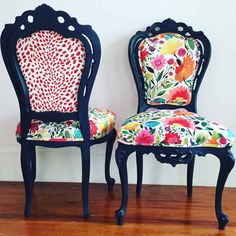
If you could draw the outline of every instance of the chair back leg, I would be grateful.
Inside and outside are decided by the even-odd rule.
[[[187,195],[188,197],[192,197],[192,193],[193,177],[194,168],[195,160],[195,156],[192,161],[188,164],[187,165]]]
[[[32,152],[32,147],[28,145],[24,144],[22,144],[21,147],[21,165],[24,182],[25,190],[25,205],[24,214],[26,217],[30,217],[31,216],[32,204],[32,189],[33,185],[32,176],[31,162]]]
[[[32,183],[34,183],[36,178],[36,153],[35,146],[32,146],[31,149],[31,165],[32,179]]]
[[[113,188],[114,182],[115,184],[115,179],[110,177],[110,164],[111,158],[113,147],[114,141],[115,143],[116,135],[116,131],[114,128],[111,135],[112,136],[108,139],[106,147],[105,165],[105,177],[107,184],[109,193],[110,192],[111,192]]]
[[[85,219],[89,218],[89,208],[88,204],[89,186],[90,168],[90,147],[89,145],[85,145],[81,147],[82,168],[82,193],[83,211],[83,216]]]
[[[137,150],[136,155],[137,171],[137,182],[136,191],[136,195],[138,198],[141,194],[142,183],[143,177],[143,155],[139,152]]]

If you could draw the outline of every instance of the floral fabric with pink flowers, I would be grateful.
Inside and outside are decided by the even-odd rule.
[[[232,132],[223,126],[202,117],[195,113],[189,112],[184,109],[177,109],[175,110],[155,110],[139,113],[131,117],[118,129],[117,136],[118,142],[130,145],[160,146],[175,147],[213,147],[222,148],[228,146],[232,146],[234,136]]]
[[[64,121],[59,123],[53,122],[45,122],[38,120],[32,120],[30,129],[27,136],[27,140],[38,141],[55,141],[60,142],[79,141],[83,141],[82,134],[80,128],[80,122],[73,120]],[[90,137],[91,140],[99,139],[110,133],[114,127],[115,121],[115,114],[108,110],[102,110],[95,108],[89,108]],[[19,123],[17,127],[16,134],[17,138],[21,138],[21,128]]]
[[[191,102],[192,92],[194,85],[194,80],[197,70],[200,57],[199,44],[195,39],[190,38],[186,38],[181,35],[174,33],[163,33],[153,37],[144,39],[139,46],[139,61],[144,80],[144,86],[147,103],[151,105],[165,104],[174,105],[180,105],[182,106],[187,105]]]

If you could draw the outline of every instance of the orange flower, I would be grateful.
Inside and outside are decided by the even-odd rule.
[[[206,144],[208,144],[210,146],[217,146],[218,145],[217,140],[213,135],[211,138],[211,139],[208,140]]]
[[[188,55],[184,58],[184,59],[182,63],[178,68],[177,66],[175,70],[176,74],[175,79],[176,80],[180,82],[184,81],[186,79],[190,76],[192,75],[194,69],[195,63],[193,59]]]

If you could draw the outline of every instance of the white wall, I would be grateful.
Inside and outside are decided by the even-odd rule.
[[[128,0],[111,1],[107,0],[69,0],[65,1],[53,0],[48,1],[34,0],[8,0],[1,4],[0,13],[0,32],[6,23],[14,23],[14,17],[45,2],[57,10],[63,10],[76,17],[81,24],[91,24],[99,36],[102,44],[102,60],[93,91],[90,104],[102,108],[109,108],[117,114],[117,126],[121,124],[124,119],[135,113],[137,105],[137,97],[136,90],[129,66],[127,54],[127,46],[130,38],[137,30],[143,30],[149,25],[157,21],[161,21],[169,17],[193,26],[195,30],[203,30],[209,38],[212,44],[212,58],[199,93],[198,112],[202,115],[215,120],[225,125],[236,133],[236,93],[235,58],[236,50],[235,43],[236,33],[235,29],[236,19],[236,0],[221,1],[201,0],[196,1],[182,0],[175,1],[167,0]],[[0,180],[22,180],[19,157],[20,148],[14,137],[15,126],[19,118],[18,102],[1,57],[0,59],[0,129],[1,133],[0,140]],[[81,165],[79,149],[74,148],[54,149],[38,148],[38,170],[37,179],[41,181],[81,181]],[[160,184],[185,184],[186,178],[186,166],[181,166],[174,168],[168,165],[159,164],[151,155],[145,158],[144,167],[144,182]],[[195,173],[195,185],[215,185],[219,166],[218,159],[212,156],[197,158]],[[103,144],[92,147],[91,168],[91,182],[104,182],[104,153],[105,146]],[[135,158],[130,158],[128,163],[129,173],[129,182],[134,183],[136,179]],[[227,182],[227,186],[236,186],[236,167],[232,172]],[[113,157],[111,171],[116,180],[119,181],[118,171]],[[236,151],[235,145],[232,152]]]

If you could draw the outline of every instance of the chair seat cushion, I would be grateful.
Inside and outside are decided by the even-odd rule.
[[[53,122],[44,122],[40,120],[33,119],[31,123],[31,127],[30,128],[27,136],[27,140],[40,141],[55,141],[59,142],[78,141],[83,141],[82,133],[81,133],[79,121],[71,120],[64,121],[59,123]],[[91,140],[99,139],[110,133],[114,127],[115,121],[115,114],[108,110],[102,110],[95,108],[89,108],[90,137]],[[21,138],[21,127],[19,123],[17,127],[16,134],[17,138]]]
[[[178,109],[174,110],[152,110],[136,114],[125,121],[125,122],[118,130],[117,138],[118,142],[130,145],[160,146],[175,147],[213,147],[222,148],[226,146],[231,146],[233,142],[234,136],[232,132],[223,126],[217,123],[204,118],[195,113],[189,112],[184,109]]]

